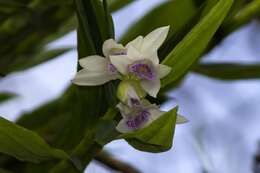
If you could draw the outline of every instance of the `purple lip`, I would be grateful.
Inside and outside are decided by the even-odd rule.
[[[139,112],[136,117],[133,118],[128,120],[126,123],[127,126],[132,129],[137,129],[144,123],[148,121],[150,114],[147,110],[143,110]]]
[[[155,76],[155,72],[154,68],[150,64],[142,62],[138,62],[131,64],[128,68],[129,72],[133,74],[137,77],[141,79],[152,80],[154,80]]]
[[[120,55],[127,55],[127,54],[126,50],[122,49],[113,49],[113,51],[111,51],[111,55],[115,56]]]
[[[108,64],[108,65],[107,69],[108,67],[108,72],[111,74],[116,74],[118,72],[116,68],[113,64],[109,63]]]

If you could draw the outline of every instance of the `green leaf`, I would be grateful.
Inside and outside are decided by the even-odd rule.
[[[0,5],[3,6],[18,7],[24,7],[25,5],[24,4],[19,2],[20,1],[12,0],[4,1],[6,0],[0,0]]]
[[[49,124],[56,118],[60,115],[69,110],[70,109],[64,106],[63,108],[62,103],[64,96],[60,96],[62,97],[55,100],[45,104],[41,106],[35,110],[31,112],[27,112],[20,116],[16,123],[28,129],[33,130],[37,130],[41,128],[47,128],[45,127]]]
[[[0,173],[13,173],[9,171],[4,169],[0,168]]]
[[[8,100],[11,99],[17,95],[10,93],[0,93],[0,105],[3,101],[4,102]]]
[[[120,39],[123,44],[125,44],[130,41],[136,37],[140,35],[145,35],[147,34],[156,28],[167,25],[170,25],[170,29],[168,37],[169,38],[175,35],[183,30],[196,15],[198,10],[198,6],[202,5],[201,4],[197,4],[192,1],[194,0],[175,0],[173,1],[169,1],[155,8],[131,26],[121,39]]]
[[[7,16],[5,13],[6,8],[0,8],[0,14],[4,13],[6,15],[0,15],[0,29],[1,37],[0,41],[1,47],[0,52],[1,56],[0,63],[0,73],[2,76],[6,75],[16,69],[21,69],[20,67],[27,67],[26,64],[37,61],[37,55],[41,52],[45,51],[44,49],[49,42],[60,37],[76,28],[76,22],[74,13],[74,9],[71,2],[58,1],[60,3],[54,3],[44,6],[39,6],[36,4],[43,4],[47,2],[43,0],[39,0],[31,2],[30,1],[26,2],[19,1],[20,6],[24,7],[19,7],[9,4],[12,3],[16,3],[16,0],[9,1],[8,9],[11,9]]]
[[[55,159],[66,159],[69,157],[68,156],[64,151],[52,148],[46,143],[45,144],[44,140],[35,133],[17,125],[1,117],[0,118],[0,139],[1,143],[0,148],[0,152],[6,154],[10,155],[20,160],[25,161],[36,163],[43,161]]]
[[[124,134],[121,135],[117,138],[122,138],[124,139],[131,145],[135,148],[142,151],[158,153],[156,152],[163,152],[169,150],[172,146],[173,139],[175,128],[178,108],[176,107],[171,110],[170,111],[165,113],[159,118],[153,122],[148,126],[147,127],[132,133]]]
[[[116,139],[120,133],[116,130],[116,128],[117,122],[114,120],[115,118],[118,114],[118,109],[116,108],[109,108],[105,115],[100,119],[98,125],[96,126],[96,130],[95,141],[99,144],[103,146]]]
[[[85,47],[89,46],[91,49],[93,53],[95,49],[98,54],[102,55],[102,45],[104,41],[110,38],[114,38],[114,30],[113,25],[112,18],[108,11],[105,0],[103,4],[101,1],[92,0],[86,1],[79,0],[75,0],[80,29],[80,35],[85,39],[82,39]]]
[[[232,17],[224,26],[225,34],[227,34],[231,32],[245,24],[249,22],[255,17],[259,16],[260,6],[260,0],[252,0],[252,1],[245,5],[241,10],[237,12],[237,14]]]
[[[106,0],[108,1],[108,5],[109,9],[111,12],[115,12],[115,11],[119,10],[127,5],[128,5],[133,2],[135,1],[133,0]]]
[[[229,63],[223,64],[215,63],[213,64],[200,64],[194,67],[193,70],[195,72],[206,76],[223,80],[233,80],[252,79],[256,79],[260,78],[260,64],[233,64]]]
[[[170,84],[177,80],[185,74],[189,69],[194,62],[200,57],[215,33],[223,21],[233,3],[233,0],[219,0],[216,4],[199,22],[184,38],[171,52],[168,56],[164,59],[163,64],[171,66],[173,70],[171,72],[167,77],[162,80],[162,88]]]
[[[70,110],[67,113],[67,117],[65,121],[63,130],[57,138],[62,147],[66,146],[67,149],[73,150],[71,154],[79,159],[84,168],[89,163],[94,156],[102,147],[94,141],[95,137],[95,130],[99,120],[103,116],[105,112],[111,105],[115,106],[115,87],[116,83],[111,82],[105,85],[92,87],[81,87],[73,85],[71,88],[71,92],[68,97]],[[77,31],[78,37],[78,59],[91,55],[96,54],[102,55],[102,46],[104,41],[109,38],[114,38],[113,34],[112,24],[109,20],[111,17],[106,8],[106,4],[107,3],[95,0],[86,1],[82,0],[75,0],[75,2],[79,24]],[[65,160],[57,165],[50,171],[54,173],[72,172],[73,169]],[[67,145],[67,143],[71,143],[74,145]],[[74,137],[74,141],[70,139]]]
[[[116,129],[115,127],[117,126],[117,122],[112,120],[101,120],[98,125],[97,128],[95,137],[95,141],[99,144],[103,146],[116,139],[120,134]]]
[[[23,57],[21,57],[14,62],[9,70],[10,70],[10,72],[14,71],[18,71],[26,69],[33,66],[38,65],[45,62],[46,61],[48,61],[62,55],[63,54],[68,52],[69,51],[73,50],[73,48],[71,47],[66,47],[64,48],[59,48],[47,50],[40,52],[38,52],[38,54],[31,55],[35,57],[31,57],[29,56]],[[28,61],[23,61],[27,58],[29,58],[32,60]]]

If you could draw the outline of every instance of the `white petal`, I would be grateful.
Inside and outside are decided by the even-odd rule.
[[[136,61],[141,60],[147,59],[151,61],[155,65],[159,64],[159,59],[157,55],[157,51],[153,51],[149,52],[149,55],[148,53],[144,54],[141,52],[140,51],[140,47],[139,49],[134,46],[130,45],[128,45],[127,48],[127,56],[132,59]]]
[[[151,62],[152,60],[152,62],[154,65],[155,66],[159,64],[159,58],[157,54],[157,51],[153,52],[150,52],[150,54],[145,54],[145,59],[149,59]]]
[[[118,131],[122,133],[129,133],[134,131],[136,129],[132,129],[128,127],[126,123],[127,119],[123,118],[118,124],[116,128],[117,130]]]
[[[149,109],[150,116],[148,121],[144,124],[143,125],[141,128],[147,127],[149,125],[154,121],[160,117],[164,112],[165,114],[165,112],[158,110],[160,109],[154,108],[150,108],[152,109]]]
[[[165,77],[166,76],[170,73],[172,68],[168,66],[161,64],[159,64],[158,69],[158,75],[160,79]]]
[[[160,109],[155,108],[151,108],[150,110],[149,108],[149,112],[151,115],[151,120],[148,121],[153,121],[157,119],[163,114],[165,113],[165,112],[158,110]]]
[[[122,117],[125,118],[127,115],[128,113],[129,115],[130,111],[129,107],[121,103],[119,103],[116,107],[118,108]]]
[[[142,80],[141,83],[142,88],[151,96],[154,97],[156,97],[160,89],[160,80],[158,79],[156,79],[152,81],[144,80]]]
[[[124,49],[123,45],[116,43],[117,42],[113,39],[110,39],[106,40],[103,44],[102,50],[104,55],[107,57],[110,55],[110,51],[113,49]]]
[[[89,56],[85,58],[80,59],[79,61],[80,67],[81,65],[84,69],[85,68],[90,71],[100,72],[105,71],[103,72],[107,71],[107,69],[108,59],[105,58],[100,56],[94,55],[93,56]]]
[[[139,98],[136,92],[134,87],[130,85],[128,86],[130,87],[128,87],[126,92],[128,93],[126,93],[128,98],[138,99],[139,101]]]
[[[128,65],[130,65],[133,61],[128,58],[127,56],[123,55],[118,55],[116,56],[110,56],[110,60],[111,62],[116,68],[119,72],[123,74],[127,74],[128,70]]]
[[[187,123],[188,121],[184,116],[178,115],[177,116],[176,123],[179,124]]]
[[[147,54],[152,51],[157,51],[158,49],[162,44],[165,40],[167,36],[169,30],[169,26],[164,26],[166,27],[161,27],[156,29],[147,35],[143,40],[141,52]]]
[[[144,60],[145,59],[143,55],[134,47],[130,45],[129,47],[128,45],[127,52],[127,56],[134,61]]]
[[[126,48],[130,48],[128,47],[131,46],[135,48],[140,51],[142,46],[143,41],[143,37],[142,36],[138,36],[138,37],[131,41],[126,45]]]
[[[104,72],[97,72],[89,71],[85,69],[82,69],[77,73],[75,77],[72,81],[75,84],[85,86],[94,86],[101,85],[111,80],[116,78],[115,75],[111,75]]]

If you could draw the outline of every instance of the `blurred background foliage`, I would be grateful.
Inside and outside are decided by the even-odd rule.
[[[100,47],[105,39],[114,38],[114,29],[110,14],[134,2],[133,0],[107,0],[101,5],[101,1],[65,0],[0,0],[0,72],[1,80],[13,72],[22,71],[55,58],[73,49],[77,49],[79,58],[93,54],[102,54]],[[159,51],[159,57],[166,62],[175,64],[179,58],[186,57],[186,66],[182,64],[177,67],[183,70],[178,77],[171,80],[160,94],[161,99],[155,100],[159,103],[166,102],[165,92],[178,86],[187,73],[191,71],[213,78],[228,80],[260,78],[260,64],[219,63],[203,63],[199,60],[231,33],[254,19],[259,20],[260,14],[260,0],[234,0],[230,11],[227,5],[233,1],[209,0],[171,0],[163,3],[151,10],[139,20],[132,24],[119,40],[124,44],[139,35],[145,35],[159,26],[170,25],[171,29],[167,39]],[[98,122],[99,117],[103,116],[109,106],[115,105],[116,101],[113,94],[117,85],[116,81],[100,87],[80,87],[70,86],[61,97],[50,102],[33,111],[20,116],[16,123],[35,132],[42,137],[52,146],[63,150],[72,155],[76,155],[82,161],[78,163],[72,159],[72,163],[80,170],[84,170],[85,166],[102,147],[94,143],[87,142],[93,138],[92,129]],[[29,172],[47,172],[54,166],[54,172],[58,170],[60,165],[64,165],[69,163],[55,161],[45,162],[38,165],[22,162],[12,157],[2,154],[0,158],[0,172]],[[78,33],[78,47],[66,47],[50,48],[48,44],[77,29]],[[0,104],[16,96],[11,93],[0,93]],[[109,165],[110,156],[101,154],[96,156],[97,160]],[[93,146],[90,151],[77,151],[77,145]],[[74,172],[73,166],[67,164],[66,172]],[[182,53],[176,60],[172,61],[178,52]],[[112,161],[112,169],[120,169],[117,167],[113,168],[114,161]],[[105,103],[96,105],[102,101]],[[187,55],[190,50],[191,54]]]

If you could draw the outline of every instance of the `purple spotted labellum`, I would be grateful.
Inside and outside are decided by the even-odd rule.
[[[126,125],[130,128],[132,129],[136,129],[140,128],[143,124],[149,120],[150,113],[149,112],[145,110],[141,110],[141,111],[136,113],[138,114],[133,118],[131,118],[126,121]]]
[[[116,106],[118,107],[123,118],[119,123],[116,128],[119,132],[123,133],[127,133],[135,131],[143,128],[147,126],[161,115],[163,112],[159,110],[159,108],[155,105],[150,103],[146,100],[144,99],[140,100],[135,98],[130,97],[127,105],[120,103]]]
[[[156,72],[152,64],[146,61],[138,61],[128,66],[128,69],[129,73],[133,74],[136,77],[140,79],[150,80],[149,81],[155,80],[156,76]]]
[[[118,74],[118,72],[114,65],[109,62],[108,61],[107,67],[109,75],[110,74]]]

